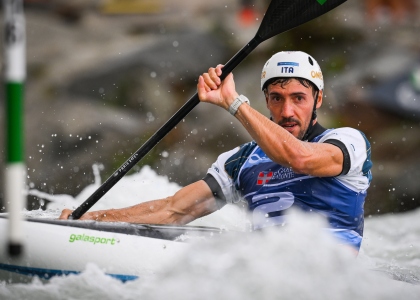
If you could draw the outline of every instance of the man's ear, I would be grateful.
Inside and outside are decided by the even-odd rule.
[[[316,107],[317,109],[321,107],[323,98],[323,90],[320,90],[318,94],[318,97]]]

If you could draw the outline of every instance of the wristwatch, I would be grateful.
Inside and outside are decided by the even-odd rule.
[[[239,108],[243,103],[248,103],[246,104],[250,105],[250,102],[248,98],[243,95],[239,95],[233,102],[230,106],[228,110],[229,110],[230,114],[234,116],[237,112]]]

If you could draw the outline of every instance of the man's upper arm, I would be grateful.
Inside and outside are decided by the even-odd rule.
[[[202,179],[189,185],[184,187],[180,190],[172,197],[171,202],[169,209],[175,214],[173,215],[178,215],[180,219],[182,219],[180,223],[186,224],[198,218],[202,217],[211,213],[218,209],[216,201],[209,187]]]
[[[212,192],[218,194],[219,204],[223,204],[223,200],[226,203],[237,203],[241,199],[240,194],[236,191],[235,186],[234,179],[230,177],[226,170],[225,166],[227,161],[242,148],[238,147],[236,148],[221,154],[208,170],[207,175],[212,177],[216,181],[217,185],[209,183],[212,190]]]
[[[370,144],[365,135],[358,130],[351,128],[340,128],[331,131],[321,138],[320,142],[324,142],[328,141],[329,143],[333,140],[338,142],[332,142],[341,145],[340,150],[343,144],[348,154],[344,154],[345,150],[344,149],[343,154],[349,162],[344,162],[343,169],[346,168],[347,173],[340,174],[345,176],[340,176],[338,179],[348,186],[354,188],[355,191],[363,191],[368,188],[372,178],[371,173],[372,162],[371,159],[371,149]]]
[[[361,172],[363,168],[370,168],[371,163],[370,158],[370,145],[368,141],[364,135],[359,131],[355,129],[351,128],[340,128],[331,131],[324,136],[320,141],[321,142],[333,144],[342,149],[345,161],[346,166],[343,163],[344,168],[348,168],[347,172],[342,174],[348,174],[354,172]]]
[[[349,172],[351,164],[349,153],[346,146],[345,145],[342,141],[335,139],[328,139],[324,141],[324,142],[335,146],[339,148],[341,151],[343,155],[343,160],[341,173],[336,176],[345,175]]]
[[[223,193],[222,189],[216,179],[210,174],[206,174],[206,175],[203,179],[209,187],[215,199],[218,209],[221,209],[226,203],[226,198],[224,194]]]

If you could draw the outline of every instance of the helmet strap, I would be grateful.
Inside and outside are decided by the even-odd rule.
[[[306,141],[312,130],[314,125],[314,121],[316,120],[317,116],[316,108],[318,96],[319,96],[319,90],[317,90],[315,97],[313,111],[312,110],[311,120],[310,120],[308,128],[302,139],[304,141]]]

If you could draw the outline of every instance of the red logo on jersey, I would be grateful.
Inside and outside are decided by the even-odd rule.
[[[257,183],[257,185],[263,185],[269,182],[269,181],[272,177],[273,176],[273,172],[260,172],[258,176]]]

